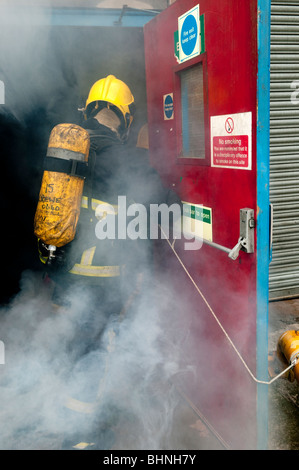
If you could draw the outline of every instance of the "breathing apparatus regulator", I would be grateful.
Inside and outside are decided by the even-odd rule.
[[[56,257],[56,249],[63,247],[72,241],[75,237],[78,222],[79,218],[85,178],[88,176],[88,163],[90,148],[90,133],[80,125],[64,123],[55,126],[51,131],[44,165],[44,169],[38,201],[34,219],[34,233],[42,245],[43,249],[47,251],[47,256],[44,256],[44,262],[48,264]],[[122,134],[126,135],[133,120],[132,113],[134,98],[126,84],[112,75],[97,81],[90,90],[83,112],[86,120],[91,117],[101,109],[105,107],[113,110],[120,117]]]

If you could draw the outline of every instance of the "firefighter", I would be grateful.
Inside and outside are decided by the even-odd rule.
[[[147,253],[140,254],[140,245],[134,245],[135,241],[125,236],[118,237],[118,226],[115,227],[115,237],[99,238],[97,234],[98,224],[110,220],[109,216],[116,218],[119,209],[119,197],[125,198],[127,205],[139,203],[147,208],[152,204],[180,202],[176,194],[164,187],[157,173],[150,165],[148,160],[140,157],[137,148],[128,144],[128,137],[134,114],[134,97],[127,85],[112,74],[95,82],[89,92],[83,112],[84,120],[82,127],[88,131],[90,138],[90,147],[88,163],[88,172],[85,179],[80,215],[74,239],[66,245],[56,249],[54,256],[49,264],[49,247],[39,239],[39,249],[40,257],[49,276],[54,282],[53,300],[56,305],[69,307],[72,298],[80,299],[83,304],[81,319],[76,318],[76,329],[68,349],[77,361],[100,348],[107,323],[115,325],[122,314],[134,311],[133,306],[142,288],[143,272],[147,270]],[[76,411],[76,405],[84,413],[84,403],[92,403],[95,398],[87,397],[89,385],[85,380],[82,384],[81,396],[70,400],[70,408]],[[104,336],[108,342],[111,335]],[[104,377],[96,377],[99,382]]]
[[[56,285],[58,291],[62,276],[64,280],[63,293],[65,293],[65,283],[69,286],[79,282],[100,286],[109,283],[106,279],[119,278],[121,271],[120,266],[117,260],[116,250],[112,248],[113,243],[101,240],[100,244],[95,235],[95,227],[98,220],[95,214],[98,205],[108,203],[112,208],[117,208],[118,195],[126,195],[126,177],[125,164],[128,160],[125,144],[133,118],[134,97],[125,83],[111,75],[98,81],[91,87],[83,113],[85,120],[81,126],[89,131],[91,143],[90,147],[88,171],[84,184],[84,192],[81,205],[80,217],[75,238],[72,242],[55,251],[55,256],[51,264],[48,263],[49,253],[48,247],[39,239],[40,258],[45,265],[51,277],[57,280]],[[84,262],[88,255],[88,262]]]
[[[90,135],[89,171],[85,180],[79,221],[74,240],[56,251],[52,263],[48,264],[49,252],[48,247],[39,239],[40,258],[45,265],[50,277],[55,281],[55,300],[59,304],[65,303],[67,289],[72,289],[74,285],[88,287],[95,292],[97,297],[109,299],[110,311],[118,311],[122,305],[118,303],[123,291],[121,281],[130,275],[130,284],[133,290],[140,273],[133,272],[131,257],[134,245],[131,240],[117,239],[118,227],[116,227],[115,239],[97,239],[96,228],[99,221],[96,211],[108,204],[108,212],[110,207],[113,215],[117,214],[119,197],[125,197],[127,205],[139,203],[148,208],[150,204],[172,203],[176,202],[180,204],[180,200],[174,192],[164,187],[157,173],[150,165],[148,159],[140,158],[140,148],[129,146],[127,142],[134,113],[134,98],[128,86],[112,74],[95,82],[91,88],[83,111],[85,120],[82,125]]]

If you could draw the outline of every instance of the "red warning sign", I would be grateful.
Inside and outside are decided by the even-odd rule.
[[[248,135],[243,135],[239,136],[213,136],[213,165],[216,166],[236,167],[241,168],[248,168],[248,160],[249,156],[248,147]]]
[[[211,167],[218,167],[245,170],[250,170],[252,165],[252,117],[251,112],[247,112],[243,113],[236,113],[229,115],[211,116]]]

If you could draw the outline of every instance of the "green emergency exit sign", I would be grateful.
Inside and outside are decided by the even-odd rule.
[[[209,241],[213,241],[213,234],[212,209],[208,207],[197,204],[187,202],[183,201],[183,224],[185,233],[191,232],[188,234]]]
[[[210,224],[212,223],[211,213],[211,209],[197,206],[184,204],[183,211],[184,216],[186,216],[196,220]]]

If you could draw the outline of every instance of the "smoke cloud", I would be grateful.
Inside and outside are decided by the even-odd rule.
[[[137,301],[138,308],[134,308],[134,313],[120,319],[117,314],[105,323],[101,337],[91,350],[82,355],[82,343],[78,331],[89,330],[87,310],[92,309],[92,300],[87,291],[69,292],[69,307],[56,310],[51,301],[51,291],[34,271],[23,272],[21,291],[1,313],[1,338],[5,345],[5,364],[1,366],[0,400],[1,404],[1,421],[6,424],[0,428],[0,449],[53,449],[70,448],[82,441],[92,443],[97,449],[171,449],[172,420],[179,398],[170,380],[179,370],[179,348],[165,339],[165,325],[159,315],[163,297],[142,295]],[[102,306],[97,304],[96,310],[100,319]],[[77,404],[79,399],[81,413],[74,410]],[[163,303],[168,304],[168,291]]]
[[[57,65],[57,58],[55,52],[50,46],[50,29],[46,24],[47,17],[44,9],[36,7],[27,7],[23,5],[14,6],[14,3],[1,5],[1,28],[0,55],[1,59],[0,76],[5,85],[5,106],[18,120],[23,122],[31,111],[45,108],[50,111],[55,105],[55,99],[57,99],[57,91],[66,83],[61,70]],[[52,79],[55,74],[55,80]],[[47,7],[47,3],[43,6]]]

